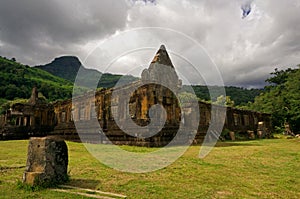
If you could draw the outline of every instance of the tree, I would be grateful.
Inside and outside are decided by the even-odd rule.
[[[198,99],[196,95],[191,93],[185,92],[181,92],[178,97],[179,97],[180,102],[191,102],[198,101]]]
[[[272,75],[274,75],[265,81],[271,84],[276,86],[279,85],[283,85],[288,79],[289,74],[294,72],[297,70],[295,69],[288,68],[287,70],[278,70],[278,68],[275,68],[275,72],[269,73]]]
[[[216,103],[215,101],[214,104],[226,106],[231,106],[233,107],[234,106],[234,102],[235,101],[231,100],[230,96],[226,96],[226,98],[224,95],[220,95],[222,96],[217,97]]]
[[[266,112],[272,114],[272,119],[273,125],[279,127],[283,127],[285,122],[288,122],[291,126],[294,132],[300,131],[300,76],[300,68],[294,69],[289,68],[286,70],[281,70],[275,69],[275,72],[271,73],[272,77],[266,80],[270,85],[266,86],[265,90],[266,91],[256,98],[254,103],[250,104],[250,108],[257,111]]]

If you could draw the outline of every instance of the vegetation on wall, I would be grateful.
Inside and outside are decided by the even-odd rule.
[[[226,96],[226,98],[224,95],[220,95],[215,102],[212,103],[219,105],[228,106],[229,106],[233,107],[235,104],[235,103],[233,100],[232,101],[230,96]]]

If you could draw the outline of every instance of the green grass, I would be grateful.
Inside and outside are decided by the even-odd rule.
[[[123,173],[112,169],[100,163],[89,154],[83,145],[79,143],[67,142],[69,150],[69,170],[71,179],[68,185],[91,189],[97,189],[103,191],[117,193],[126,195],[130,198],[300,198],[299,186],[300,182],[300,139],[274,139],[270,140],[259,140],[243,142],[233,142],[219,143],[208,156],[203,159],[198,158],[200,146],[193,146],[179,159],[174,163],[166,168],[154,172],[143,174],[139,174]],[[23,189],[18,189],[18,182],[22,179],[26,158],[28,141],[6,141],[0,143],[0,198],[85,198],[82,196],[78,196],[65,193],[59,193],[51,190],[27,191]],[[153,149],[126,146],[123,148],[129,151],[143,152],[153,151]]]

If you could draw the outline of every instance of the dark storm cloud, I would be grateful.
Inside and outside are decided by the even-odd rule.
[[[254,0],[216,0],[210,1],[202,0],[169,0],[149,1],[139,0],[132,4],[133,0],[91,0],[87,1],[71,0],[2,0],[0,4],[0,56],[15,57],[21,62],[34,65],[51,61],[54,57],[67,54],[79,56],[83,60],[91,49],[95,47],[97,43],[123,30],[129,30],[142,27],[159,27],[172,29],[183,33],[199,42],[218,67],[223,76],[224,82],[229,85],[239,85],[251,87],[264,86],[264,81],[275,68],[282,69],[295,66],[300,63],[300,16],[299,12],[300,6],[299,0],[266,0],[262,1]],[[160,45],[163,41],[168,50],[178,49],[178,53],[184,52],[188,53],[194,50],[184,42],[179,42],[178,37],[167,37],[160,33],[154,34],[133,35],[122,44],[111,44],[110,52],[121,48],[129,42],[136,44],[142,43],[146,40],[153,43],[151,47]],[[120,65],[113,72],[117,73],[119,71],[126,73],[127,67],[122,67],[140,63],[147,67],[148,63],[138,62],[133,54],[121,59]],[[247,4],[246,15],[249,11],[251,2],[251,13],[241,20],[241,6]],[[142,60],[150,59],[155,50],[148,55]],[[98,66],[92,63],[88,66]]]
[[[106,35],[114,33],[117,29],[122,29],[125,25],[128,7],[124,1],[114,0],[91,0],[87,1],[75,0],[65,0],[61,1],[55,0],[1,0],[0,13],[0,44],[1,42],[0,53],[3,54],[8,53],[8,49],[14,50],[16,56],[20,56],[21,61],[27,61],[31,64],[27,57],[38,57],[34,54],[45,53],[74,53],[79,44],[83,44],[91,40],[105,37]],[[22,51],[25,51],[22,56]]]

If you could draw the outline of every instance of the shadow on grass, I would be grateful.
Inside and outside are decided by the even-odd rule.
[[[89,189],[95,189],[100,183],[100,181],[89,179],[73,179],[71,178],[69,182],[65,184],[67,185],[77,187]]]
[[[0,171],[10,170],[21,169],[26,168],[26,166],[18,166],[14,167],[12,166],[10,167],[0,166]]]
[[[241,146],[261,146],[263,145],[256,142],[255,143],[250,141],[227,141],[225,142],[219,142],[213,147],[226,147]],[[258,140],[253,140],[256,141]]]

